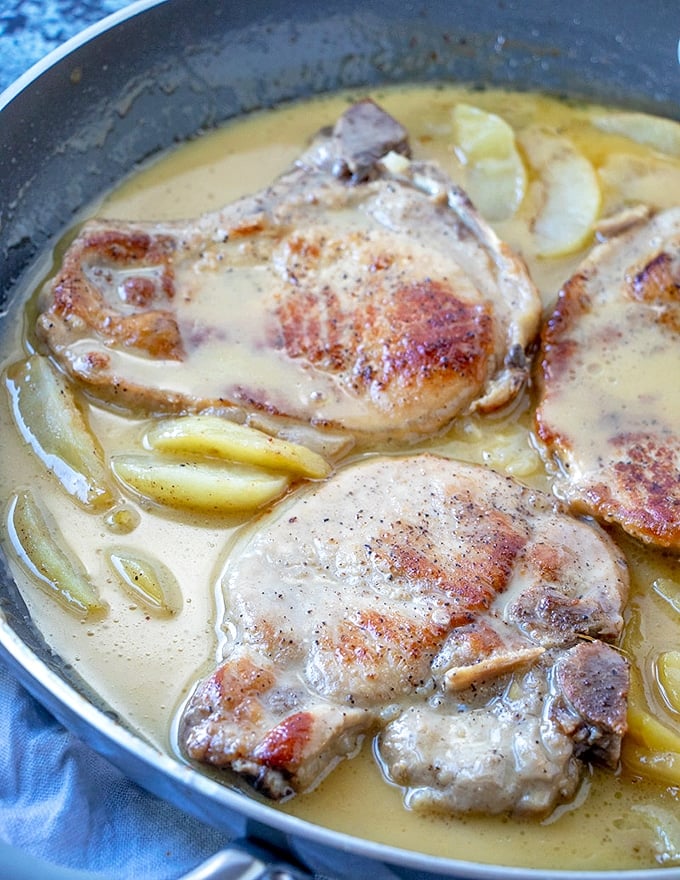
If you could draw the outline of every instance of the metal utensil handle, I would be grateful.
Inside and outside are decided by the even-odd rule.
[[[304,870],[287,863],[276,855],[245,841],[236,841],[227,848],[215,854],[189,873],[183,876],[182,880],[312,880],[312,875]]]

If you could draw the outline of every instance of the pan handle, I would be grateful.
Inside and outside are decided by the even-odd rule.
[[[182,877],[181,880],[313,880],[313,876],[305,871],[279,860],[277,856],[249,843],[238,842],[229,848],[219,852]],[[32,856],[0,840],[0,877],[15,880],[95,880],[102,874],[54,865]]]
[[[304,870],[288,863],[274,853],[266,850],[248,841],[239,840],[232,843],[228,848],[218,852],[187,874],[183,875],[182,880],[313,880],[313,875]]]

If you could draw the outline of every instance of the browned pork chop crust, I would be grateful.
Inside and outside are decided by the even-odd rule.
[[[65,255],[61,269],[47,291],[36,331],[61,367],[92,394],[125,408],[150,412],[237,408],[339,427],[361,436],[410,438],[438,430],[464,409],[494,410],[515,396],[527,376],[525,351],[537,334],[541,302],[524,266],[475,211],[466,196],[434,164],[408,161],[407,131],[371,101],[362,101],[350,108],[331,131],[321,133],[290,170],[264,191],[186,223],[111,223],[99,220],[86,224]]]
[[[405,797],[413,807],[454,811],[541,813],[574,793],[586,761],[597,760],[615,767],[624,730],[629,667],[619,653],[601,640],[619,635],[628,576],[617,549],[601,529],[562,513],[553,499],[486,468],[429,455],[409,457],[374,457],[344,468],[333,479],[300,494],[244,536],[231,553],[223,581],[227,612],[224,628],[231,634],[221,666],[200,683],[186,706],[179,727],[180,746],[191,759],[235,771],[268,796],[278,798],[309,789],[342,759],[355,753],[364,736],[378,732],[378,755],[388,777],[405,788]]]
[[[554,312],[544,327],[538,380],[540,399],[536,415],[537,433],[547,452],[560,465],[555,488],[575,509],[615,523],[639,539],[680,552],[680,209],[669,210],[634,226],[608,242],[597,245],[560,293]]]

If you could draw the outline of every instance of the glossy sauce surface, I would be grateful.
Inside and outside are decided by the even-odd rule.
[[[119,589],[106,565],[105,551],[122,540],[101,517],[73,506],[18,437],[5,396],[0,402],[0,425],[4,448],[0,476],[3,498],[28,484],[59,516],[62,529],[111,606],[104,620],[80,622],[47,599],[16,569],[30,612],[49,644],[89,682],[109,705],[154,744],[171,751],[171,720],[199,676],[211,669],[219,657],[222,643],[220,577],[229,543],[240,521],[208,520],[140,506],[140,525],[123,539],[130,545],[153,548],[178,579],[185,600],[181,614],[168,619],[150,616]],[[680,864],[680,829],[677,790],[628,776],[594,771],[586,780],[576,800],[541,823],[482,817],[446,818],[416,814],[403,809],[400,791],[383,780],[367,746],[358,758],[340,765],[314,792],[283,804],[283,810],[336,830],[400,847],[447,857],[509,865],[596,870]],[[261,188],[288,167],[318,128],[333,121],[346,106],[350,96],[337,96],[252,117],[188,144],[137,173],[92,211],[102,217],[163,220],[191,217]],[[456,180],[465,183],[465,170],[452,149],[451,110],[460,100],[497,112],[517,127],[536,121],[565,133],[600,169],[604,214],[640,198],[660,208],[680,203],[680,163],[620,136],[583,128],[583,120],[596,111],[535,96],[466,91],[449,86],[382,92],[373,96],[409,130],[416,157],[435,157]],[[526,396],[508,411],[489,418],[462,418],[448,434],[418,446],[504,470],[537,487],[550,489],[550,479],[530,439],[530,401]],[[680,723],[680,718],[655,692],[655,657],[678,643],[680,616],[650,588],[658,578],[680,579],[677,561],[644,549],[625,539],[622,544],[632,566],[633,584],[629,615],[635,629],[636,663],[644,672],[648,700],[667,723]],[[559,288],[581,259],[585,250],[549,260],[535,255],[528,202],[513,218],[495,224],[498,233],[523,254],[548,308]],[[109,455],[137,447],[147,424],[90,405],[90,424]],[[4,363],[18,360],[27,346],[20,321],[4,342]],[[618,173],[624,164],[642,163],[634,194],[627,193],[628,175]],[[663,362],[658,369],[666,374],[673,366]],[[594,370],[602,368],[593,352]]]

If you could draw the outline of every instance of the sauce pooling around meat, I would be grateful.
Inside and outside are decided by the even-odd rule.
[[[17,433],[7,400],[2,398],[0,414],[5,450],[0,478],[5,497],[28,485],[58,514],[63,534],[73,543],[110,609],[104,619],[80,621],[46,598],[16,570],[31,614],[50,645],[83,676],[112,708],[160,748],[169,749],[172,720],[199,676],[210,672],[221,655],[223,608],[219,585],[231,541],[245,517],[213,519],[164,511],[128,498],[115,517],[93,514],[70,502]],[[483,205],[498,234],[523,255],[548,307],[584,255],[593,237],[592,220],[644,202],[655,209],[680,205],[680,160],[635,140],[607,121],[621,118],[600,108],[572,106],[536,96],[420,87],[386,92],[373,96],[409,130],[416,158],[434,158]],[[386,784],[366,748],[360,756],[342,764],[314,791],[280,807],[303,818],[351,834],[435,855],[521,866],[594,870],[677,864],[680,860],[677,788],[655,778],[636,744],[619,774],[595,770],[571,802],[540,823],[485,817],[442,818],[405,811],[399,789]],[[256,116],[199,139],[131,177],[92,213],[134,220],[174,220],[217,208],[266,184],[289,166],[315,131],[334,120],[348,104],[345,95]],[[659,659],[675,650],[680,619],[680,575],[676,560],[615,534],[631,568],[632,584],[623,643],[640,677],[636,697],[656,719],[672,727],[680,717],[672,701],[672,665]],[[526,395],[510,410],[490,417],[462,417],[447,434],[424,442],[417,448],[483,464],[549,491],[552,480],[531,442],[531,399]],[[176,578],[183,596],[181,613],[168,617],[156,616],[115,584],[106,554],[123,543],[141,550],[153,546]],[[148,423],[90,404],[86,415],[108,458],[137,447]],[[566,181],[578,180],[578,203],[585,206],[580,228],[555,222]],[[5,342],[5,364],[22,358],[34,340],[18,323]],[[517,132],[513,145],[505,130],[460,106],[498,113]],[[491,147],[481,148],[473,135],[480,128],[490,134]],[[519,207],[507,216],[502,207],[514,198]],[[493,201],[494,190],[507,194],[502,206]]]

